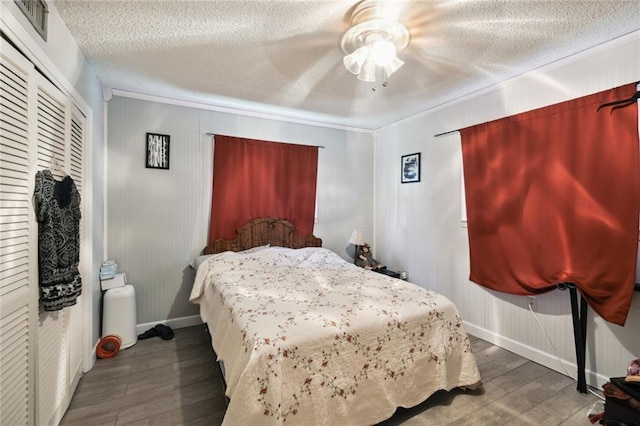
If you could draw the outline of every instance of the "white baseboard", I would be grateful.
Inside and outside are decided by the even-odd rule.
[[[153,322],[148,323],[136,324],[136,332],[138,335],[143,333],[147,330],[159,324],[163,324],[168,326],[174,329],[178,329],[192,326],[202,324],[202,321],[199,315],[192,316],[175,318]]]
[[[546,367],[565,375],[566,374],[555,354],[547,353],[514,340],[500,335],[494,332],[463,321],[464,327],[468,334],[479,338],[491,343]],[[609,381],[609,378],[601,375],[588,369],[585,369],[585,376],[587,385],[601,390],[603,384]],[[577,367],[574,361],[570,361],[562,358],[561,361],[567,371],[575,375]]]
[[[85,373],[89,371],[94,367],[97,357],[97,348],[100,342],[100,339],[98,339],[93,346],[93,347],[90,354],[89,355],[89,359],[86,359],[84,364],[83,373]]]

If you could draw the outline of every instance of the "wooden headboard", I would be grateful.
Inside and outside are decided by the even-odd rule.
[[[284,219],[270,218],[258,218],[249,222],[237,229],[237,235],[236,239],[230,240],[218,239],[203,249],[203,254],[213,254],[225,251],[240,251],[268,244],[275,246],[292,248],[315,247],[322,247],[322,240],[312,235],[302,237],[298,235],[296,227],[290,222]]]

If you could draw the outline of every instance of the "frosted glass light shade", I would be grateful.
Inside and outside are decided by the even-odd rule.
[[[390,41],[386,40],[377,40],[372,44],[371,49],[371,55],[376,65],[384,67],[391,63],[391,62],[395,57],[396,53],[396,49],[394,45]]]
[[[348,241],[348,243],[356,245],[364,245],[365,242],[363,236],[363,230],[358,229],[354,229]]]
[[[348,71],[355,75],[358,75],[369,54],[369,46],[362,46],[352,53],[344,57],[343,62]]]
[[[376,66],[373,60],[368,59],[364,64],[357,78],[362,81],[369,82],[376,82]]]
[[[384,69],[387,77],[391,76],[397,70],[404,65],[404,62],[396,57],[394,57],[388,65],[384,66]]]

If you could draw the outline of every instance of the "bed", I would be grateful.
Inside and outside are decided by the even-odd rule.
[[[362,425],[378,423],[392,416],[397,407],[413,407],[437,391],[479,386],[480,378],[468,339],[455,305],[443,296],[410,283],[360,268],[321,246],[322,241],[314,236],[299,237],[294,225],[284,220],[261,218],[240,227],[236,240],[217,241],[205,249],[198,266],[190,301],[199,305],[202,320],[208,324],[214,350],[224,367],[228,405],[223,425],[268,425],[291,424]]]

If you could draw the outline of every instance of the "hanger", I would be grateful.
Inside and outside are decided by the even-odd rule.
[[[636,102],[640,99],[640,91],[636,91],[632,96],[627,99],[619,100],[610,102],[600,105],[597,109],[598,112],[603,107],[614,106],[611,111],[628,106]]]

